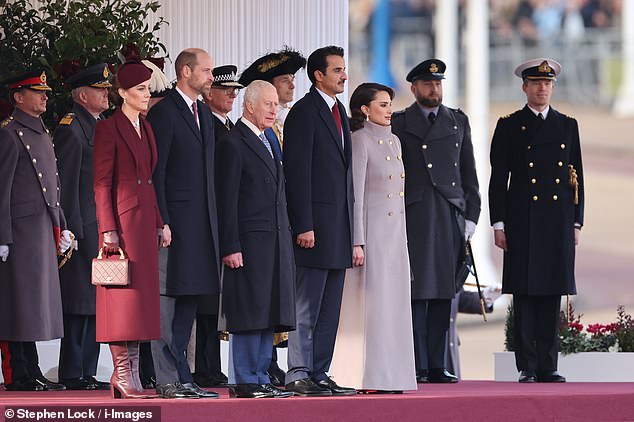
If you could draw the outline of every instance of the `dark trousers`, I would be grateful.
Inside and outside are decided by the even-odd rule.
[[[96,342],[96,334],[95,315],[86,315],[64,314],[63,318],[64,328],[64,336],[61,340],[60,347],[59,364],[59,368],[58,372],[60,380],[92,376],[96,375],[98,361],[100,348],[100,344]]]
[[[157,385],[169,384],[178,382],[183,383],[191,383],[193,380],[186,356],[186,352],[196,314],[199,297],[194,295],[188,296],[167,296],[161,295],[160,300],[161,334],[161,340],[151,341],[152,353]]]
[[[309,377],[317,381],[325,379],[331,363],[339,320],[345,273],[345,269],[321,269],[298,266],[296,274],[296,330],[289,332],[288,349],[288,369],[285,384]]]
[[[155,379],[155,375],[153,359],[151,349],[151,342],[140,342],[139,357],[139,374],[141,381],[148,381],[151,377]]]
[[[514,344],[517,371],[532,370],[539,372],[551,372],[557,370],[559,322],[561,295],[537,296],[513,295],[514,321]]]
[[[221,372],[220,345],[220,340],[218,336],[218,314],[198,314],[196,318],[196,342],[195,371],[197,375],[213,375]]]
[[[230,338],[234,372],[232,375],[236,378],[228,380],[230,384],[270,384],[270,379],[268,373],[268,367],[271,361],[271,345],[273,341],[273,329],[267,330],[259,330],[247,332],[233,333]]]
[[[29,379],[35,379],[43,376],[39,367],[39,362],[37,350],[35,342],[23,342],[5,341],[0,343],[0,347],[2,358],[2,371],[5,384],[11,384],[14,382]]]
[[[432,299],[428,300],[412,300],[412,312],[414,336],[414,344],[416,371],[440,368],[444,368],[444,359],[447,333],[449,328],[451,307],[451,300],[439,299]]]

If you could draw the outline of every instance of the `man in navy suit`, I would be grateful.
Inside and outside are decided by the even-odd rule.
[[[216,393],[202,390],[193,380],[185,354],[201,294],[219,294],[219,271],[218,234],[214,180],[214,127],[210,109],[197,97],[210,91],[213,80],[213,60],[205,50],[191,48],[180,52],[175,63],[177,77],[176,88],[150,110],[147,117],[155,134],[158,150],[158,160],[153,179],[155,186],[158,204],[164,223],[164,235],[167,244],[170,239],[165,287],[161,285],[161,340],[152,342],[152,353],[156,372],[157,394],[164,398],[176,398],[219,397]]]
[[[329,46],[314,51],[308,58],[307,73],[313,85],[308,93],[293,106],[286,120],[284,128],[284,166],[287,183],[286,189],[289,216],[295,240],[295,257],[297,266],[296,299],[297,329],[289,334],[289,370],[286,377],[286,389],[302,396],[347,395],[357,394],[354,389],[339,386],[327,376],[332,357],[339,318],[345,270],[352,266],[352,226],[353,197],[350,130],[344,106],[335,96],[343,92],[346,79],[344,52],[341,47]]]
[[[263,131],[274,123],[278,100],[274,85],[258,79],[247,87],[244,98],[244,113],[235,126],[218,144],[217,153],[216,182],[219,206],[220,248],[224,266],[223,289],[221,304],[221,318],[225,329],[233,334],[230,338],[234,371],[230,375],[231,397],[255,398],[293,396],[292,392],[280,390],[273,386],[267,372],[271,360],[273,333],[292,330],[295,325],[295,271],[292,236],[287,214],[284,179],[281,161]]]

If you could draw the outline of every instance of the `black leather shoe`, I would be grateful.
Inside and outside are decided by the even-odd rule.
[[[333,395],[341,396],[356,395],[357,393],[355,389],[347,387],[342,387],[336,384],[337,383],[328,377],[324,379],[316,382],[317,385],[325,389],[329,389]]]
[[[270,398],[274,397],[273,392],[269,390],[258,384],[237,384],[229,387],[229,396],[232,398]]]
[[[458,383],[458,378],[452,374],[448,372],[445,368],[433,368],[429,370],[429,383]]]
[[[156,381],[155,377],[151,376],[146,378],[145,377],[140,379],[142,385],[144,389],[155,389],[156,387]]]
[[[88,381],[89,385],[89,386],[94,387],[89,389],[100,390],[109,390],[111,385],[107,382],[98,381],[94,376],[88,376],[84,378]],[[155,386],[151,387],[153,389],[154,387]]]
[[[305,378],[286,384],[285,389],[291,392],[295,395],[302,396],[309,396],[313,397],[318,396],[330,396],[333,394],[329,388],[324,388],[316,384],[313,380],[309,378]]]
[[[293,392],[282,390],[270,384],[264,384],[266,385],[262,385],[262,388],[269,391],[271,393],[273,398],[285,398],[294,396]]]
[[[156,385],[156,391],[157,395],[161,398],[171,399],[190,398],[195,399],[199,398],[199,395],[189,389],[185,387],[180,383],[172,383],[168,384]]]
[[[34,379],[22,379],[20,380],[15,380],[10,384],[5,384],[6,391],[44,391],[44,387]]]
[[[196,394],[201,398],[219,398],[219,394],[215,392],[201,389],[197,384],[192,382],[193,383],[186,383],[182,386],[190,390]]]
[[[417,372],[416,379],[417,383],[428,383],[430,382],[429,377],[429,371],[426,369],[422,369],[424,370],[420,370]]]
[[[90,384],[86,378],[81,377],[79,378],[74,378],[62,379],[60,378],[59,382],[64,385],[67,390],[95,390],[96,386]]]
[[[271,380],[271,384],[275,386],[280,387],[285,385],[285,381],[286,373],[278,366],[276,362],[271,362],[267,371],[269,376]]]
[[[199,374],[197,373],[193,374],[194,382],[201,387],[214,387],[225,386],[228,381],[227,377],[221,372],[219,371],[211,374]]]
[[[520,376],[518,381],[521,383],[533,383],[537,382],[537,377],[535,371],[531,370],[523,370],[520,372]]]
[[[62,384],[53,382],[47,379],[43,376],[38,376],[40,377],[36,377],[35,381],[41,385],[45,391],[61,391],[66,389],[66,387]]]
[[[542,373],[543,372],[538,373],[537,378],[537,382],[550,383],[565,383],[566,379],[556,371],[550,371],[552,372],[548,372]]]

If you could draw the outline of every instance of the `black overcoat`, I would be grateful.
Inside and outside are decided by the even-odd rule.
[[[216,178],[218,199],[221,257],[241,251],[245,266],[236,269],[224,268],[222,287],[220,319],[225,321],[224,329],[233,332],[270,329],[280,332],[292,330],[295,326],[295,271],[292,235],[288,219],[283,170],[279,158],[273,159],[261,140],[241,121],[218,143],[216,161]]]
[[[172,242],[168,250],[166,285],[162,293],[169,295],[193,295],[219,293],[219,277],[218,232],[214,177],[214,163],[215,151],[214,128],[211,111],[202,101],[197,102],[199,128],[189,107],[175,88],[161,101],[150,109],[147,116],[154,132],[158,149],[158,161],[153,178],[158,204],[164,223],[169,224],[172,235]]]
[[[344,269],[352,266],[352,249],[353,209],[354,197],[352,179],[350,126],[347,121],[345,109],[337,99],[343,127],[343,147],[331,111],[324,100],[313,85],[308,93],[291,108],[284,126],[284,169],[286,177],[286,193],[289,207],[288,212],[294,236],[311,230],[315,231],[315,247],[310,249],[300,248],[294,241],[296,264],[300,266],[327,269]]]
[[[575,294],[574,260],[575,256],[574,233],[575,222],[583,226],[584,200],[584,181],[578,127],[576,120],[551,108],[545,120],[540,119],[527,107],[499,119],[492,139],[490,159],[492,168],[489,189],[490,214],[492,223],[503,222],[509,250],[504,253],[503,292],[524,295],[546,295]],[[574,189],[569,183],[569,165],[574,166],[578,179],[578,204],[574,205]]]
[[[219,294],[208,294],[200,296],[198,303],[197,314],[202,315],[218,315],[219,305]],[[212,113],[212,117],[214,124],[214,130],[215,144],[217,145],[221,138],[229,132],[229,130],[225,125],[225,123]],[[229,119],[230,127],[235,126]]]
[[[458,260],[453,235],[457,220],[462,234],[464,230],[464,218],[477,223],[480,211],[480,199],[469,123],[466,116],[462,111],[440,106],[437,118],[433,126],[425,117],[418,104],[414,103],[405,110],[395,113],[392,118],[392,130],[401,141],[405,171],[405,195],[408,244],[412,274],[412,300],[435,299],[452,299],[456,292],[455,277]]]
[[[79,248],[73,252],[72,258],[61,268],[59,274],[61,286],[63,311],[67,314],[95,315],[95,287],[91,283],[91,261],[97,255],[99,246],[93,180],[94,173],[93,168],[94,133],[97,121],[83,106],[75,103],[71,113],[67,114],[55,131],[53,138],[61,186],[61,206],[65,213],[69,230],[73,232],[78,242]]]

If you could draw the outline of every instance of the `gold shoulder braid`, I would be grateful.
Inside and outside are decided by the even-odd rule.
[[[569,185],[573,188],[574,188],[575,193],[574,198],[574,204],[578,206],[578,187],[579,185],[578,180],[577,173],[572,164],[570,164],[569,166],[568,164]]]

